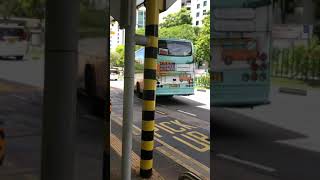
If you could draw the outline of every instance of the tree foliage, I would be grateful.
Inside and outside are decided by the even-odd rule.
[[[14,13],[14,12],[18,5],[18,0],[0,0],[0,15],[5,19],[7,19],[11,17]]]
[[[19,0],[18,7],[15,12],[15,14],[19,14],[20,16],[27,17],[35,17],[41,19],[43,19],[45,15],[45,0]]]
[[[195,53],[195,57],[197,62],[205,62],[203,61],[209,62],[210,60],[210,17],[209,15],[205,17],[203,21],[203,26],[199,34],[199,36],[197,36],[197,39],[195,47],[196,49]]]
[[[136,34],[143,35],[145,35],[145,28],[139,28],[136,30]]]
[[[171,27],[176,26],[187,24],[193,25],[192,24],[192,19],[190,11],[185,8],[182,8],[179,12],[170,14],[168,16],[164,17],[164,22],[160,24],[160,27],[167,28]]]
[[[161,28],[159,33],[159,37],[162,38],[169,38],[180,39],[184,39],[194,41],[196,38],[195,32],[194,28],[190,25],[184,24],[185,25],[174,26],[167,28]]]
[[[23,17],[34,18],[44,19],[45,13],[45,0],[0,0],[0,13],[3,17],[7,19],[13,16]]]
[[[110,54],[110,60],[111,66],[119,66],[120,60],[119,62],[120,56],[120,54],[115,51],[112,51]]]
[[[124,66],[124,61],[125,57],[124,59],[125,54],[123,53],[125,53],[125,49],[124,45],[120,45],[116,47],[115,51],[119,56],[118,58],[117,56],[116,65],[122,67]]]

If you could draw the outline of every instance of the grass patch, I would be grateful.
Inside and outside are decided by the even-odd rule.
[[[198,90],[210,90],[210,88],[208,87],[199,86],[195,86],[195,89]]]

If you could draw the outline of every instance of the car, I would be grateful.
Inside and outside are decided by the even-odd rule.
[[[116,82],[119,78],[119,74],[120,74],[119,70],[115,69],[110,69],[110,80],[115,80]]]
[[[10,57],[14,57],[18,60],[23,60],[23,59],[27,52],[28,41],[27,38],[27,34],[25,29],[24,26],[17,25],[13,24],[0,24],[0,57],[4,57],[6,58]]]

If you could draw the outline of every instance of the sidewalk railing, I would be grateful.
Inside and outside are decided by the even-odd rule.
[[[273,49],[271,56],[272,60],[271,61],[271,73],[272,77],[288,78],[293,79],[306,80],[304,81],[313,80],[320,80],[320,56],[314,55],[316,54],[311,54],[302,48],[292,48],[288,49]]]

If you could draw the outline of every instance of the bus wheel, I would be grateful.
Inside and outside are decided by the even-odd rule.
[[[173,99],[173,95],[161,95],[163,96],[159,96],[159,100],[161,98],[167,100],[171,99],[172,97]]]
[[[16,60],[23,60],[23,56],[16,56]]]
[[[93,66],[89,64],[88,63],[85,67],[85,90],[88,95],[92,97],[93,96],[95,96],[96,88],[96,82],[95,75],[95,71]]]
[[[140,85],[138,82],[136,85],[136,93],[138,98],[142,99],[143,95],[141,91]]]

